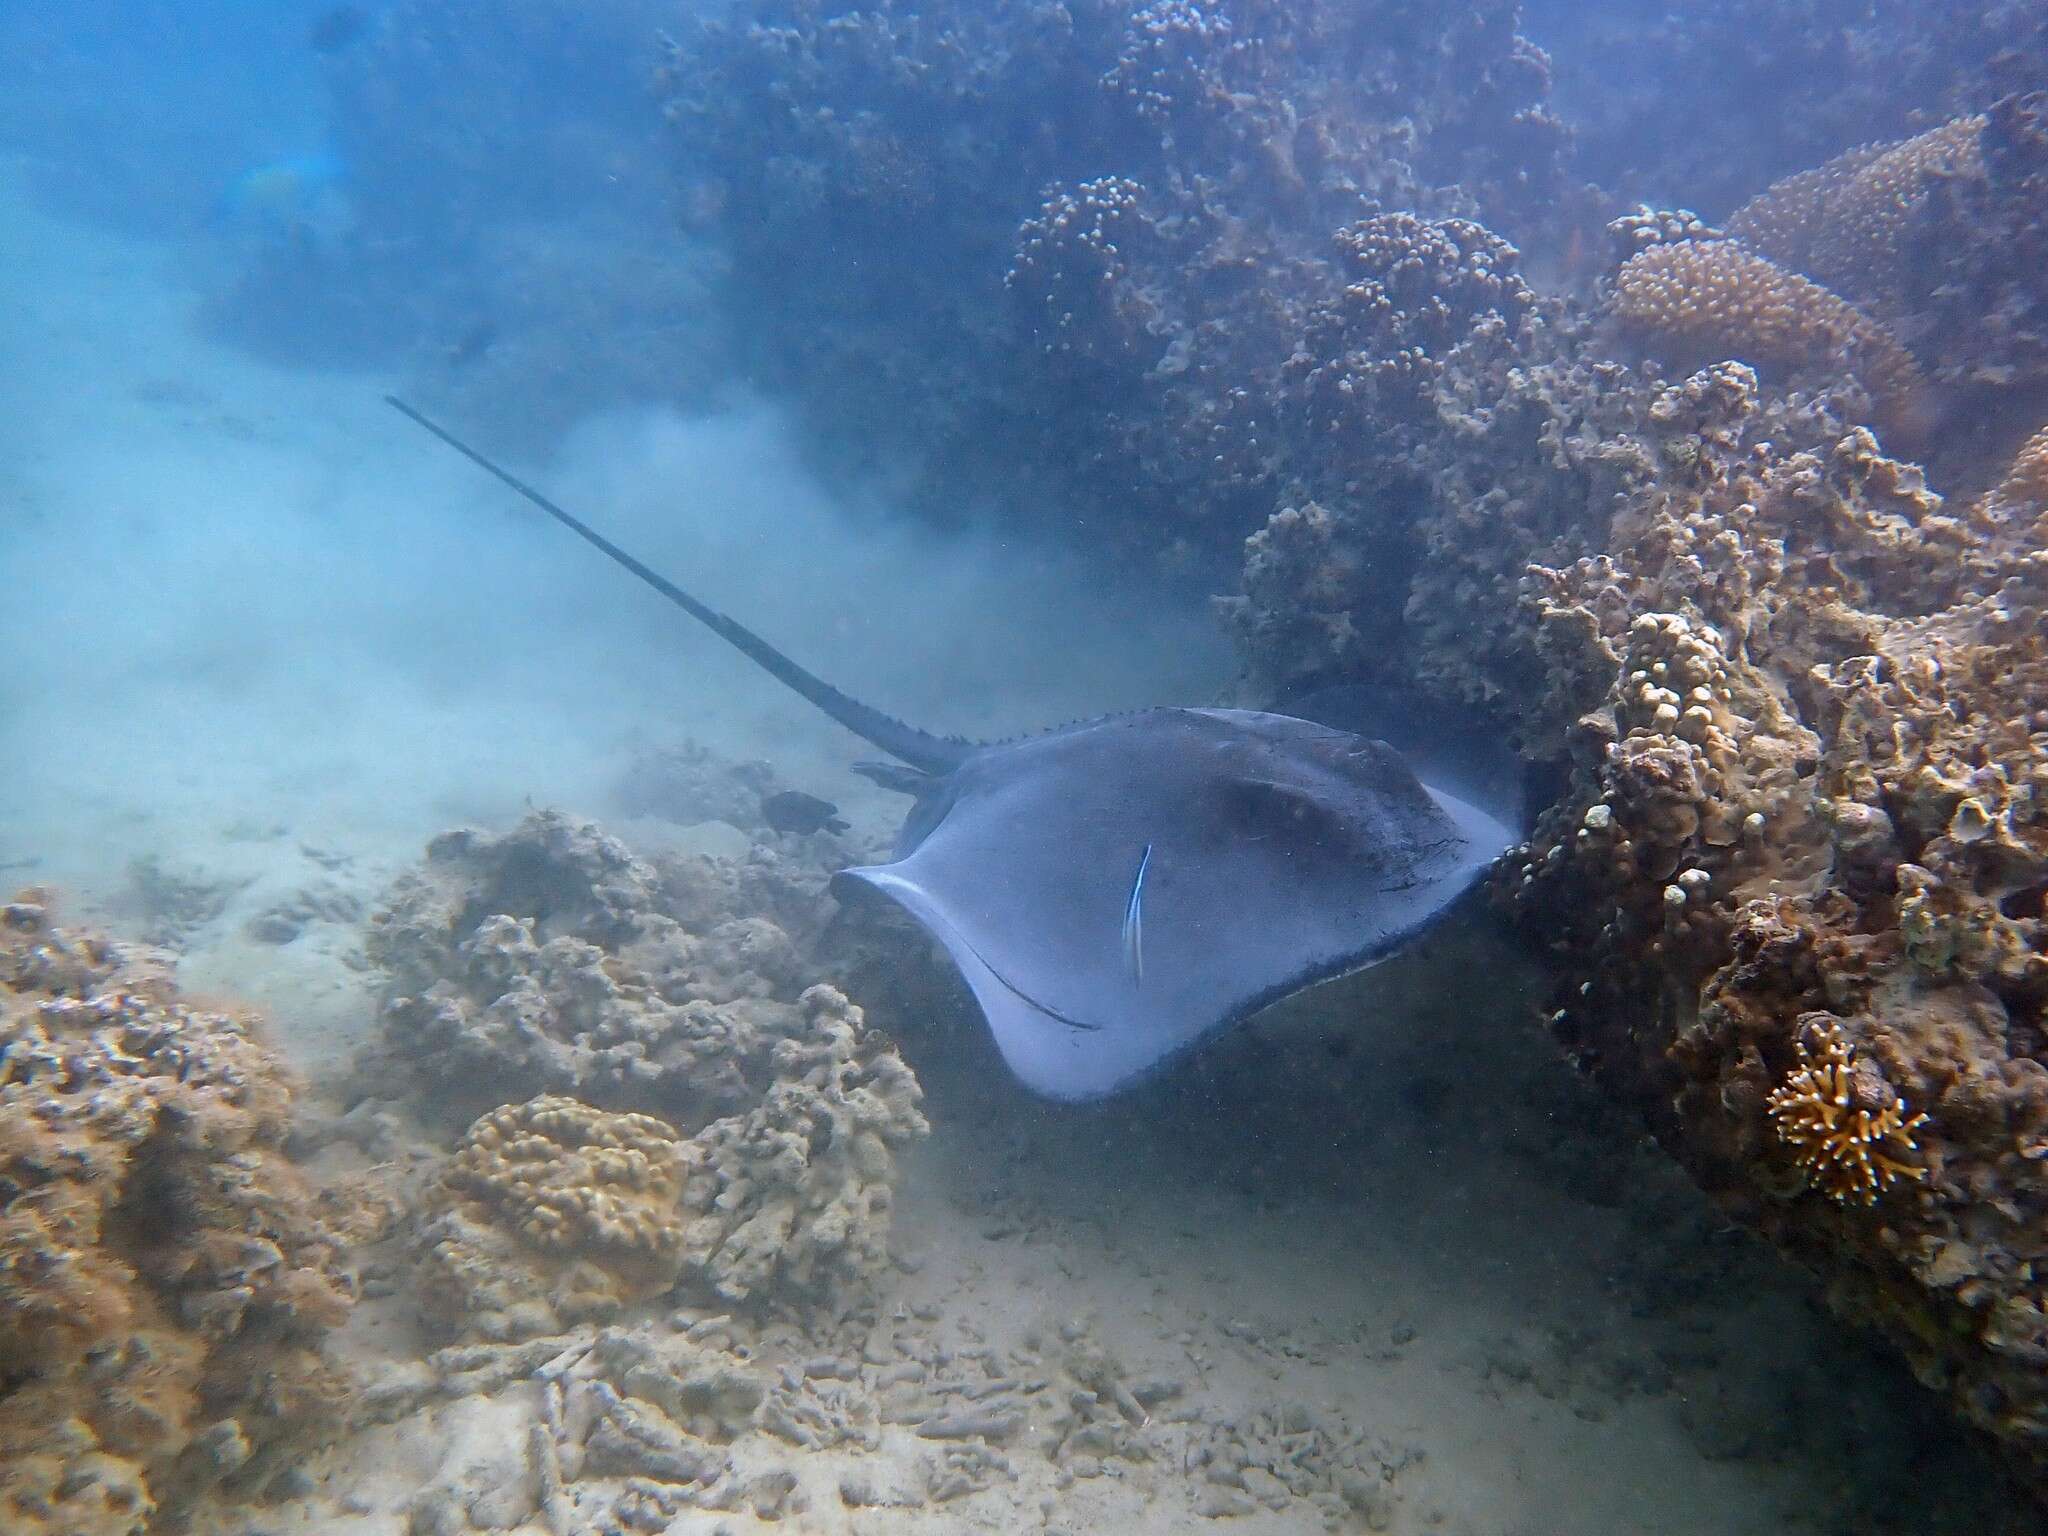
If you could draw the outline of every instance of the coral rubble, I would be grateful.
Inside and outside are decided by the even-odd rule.
[[[24,1536],[138,1536],[215,1488],[253,1494],[290,1469],[293,1456],[338,1427],[349,1384],[320,1343],[349,1314],[354,1284],[315,1194],[281,1151],[293,1091],[280,1065],[240,1018],[186,1005],[154,956],[54,926],[43,894],[30,891],[0,910],[0,1526]]]

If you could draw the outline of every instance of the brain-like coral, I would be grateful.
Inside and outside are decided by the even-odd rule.
[[[546,1095],[484,1114],[464,1133],[431,1194],[420,1237],[423,1306],[434,1323],[449,1333],[501,1338],[555,1332],[577,1321],[605,1318],[668,1289],[681,1273],[683,1222],[678,1203],[686,1167],[682,1140],[672,1127],[650,1115],[601,1111],[568,1096]]]
[[[320,1349],[320,1338],[348,1315],[354,1286],[312,1191],[281,1152],[293,1092],[279,1064],[240,1018],[188,1006],[150,956],[56,928],[40,893],[28,893],[0,911],[0,1525],[28,1536],[137,1536],[214,1486],[259,1490],[290,1453],[336,1427],[348,1383]]]
[[[448,1333],[499,1340],[551,1333],[582,1321],[605,1320],[686,1280],[725,1300],[844,1305],[885,1263],[897,1152],[926,1132],[916,1078],[840,992],[821,984],[802,994],[800,1032],[779,1040],[773,1051],[775,1077],[757,1105],[709,1123],[688,1139],[655,1116],[601,1111],[570,1097],[551,1095],[488,1112],[466,1131],[436,1183],[420,1239],[424,1306],[433,1323]]]

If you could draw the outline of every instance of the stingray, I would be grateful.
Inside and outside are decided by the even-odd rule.
[[[666,597],[892,761],[854,764],[857,771],[914,799],[889,862],[839,871],[834,893],[864,886],[894,899],[943,947],[973,993],[1004,1061],[1026,1087],[1068,1102],[1097,1098],[1128,1086],[1206,1037],[1294,992],[1388,958],[1439,919],[1516,838],[1508,820],[1419,775],[1387,741],[1296,716],[1238,709],[1159,707],[1083,721],[1011,741],[975,742],[914,728],[842,693],[730,618],[713,610],[395,397],[390,404]]]

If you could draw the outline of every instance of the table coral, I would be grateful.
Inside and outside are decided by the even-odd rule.
[[[1945,475],[1967,477],[1994,465],[2013,449],[2012,428],[2033,425],[2048,399],[2048,214],[2048,92],[2007,95],[1905,142],[1866,146],[1772,186],[1730,217],[1728,231],[1773,261],[1823,285],[1913,351],[1921,372],[1939,388],[1928,405],[1950,416],[1932,447]]]
[[[293,1093],[280,1065],[241,1018],[188,1006],[150,952],[128,950],[53,926],[45,897],[31,891],[0,911],[0,1521],[10,1532],[132,1536],[186,1509],[215,1485],[256,1492],[303,1447],[336,1427],[348,1384],[319,1348],[322,1336],[346,1318],[354,1291],[334,1236],[315,1213],[313,1192],[281,1152]]]
[[[1778,182],[1730,216],[1726,231],[1775,261],[1806,274],[1853,299],[1882,303],[1896,298],[1912,245],[1939,184],[1949,179],[1982,180],[1985,171],[1980,139],[1986,120],[1980,115],[1955,120],[1903,142],[1860,146],[1818,168]]]

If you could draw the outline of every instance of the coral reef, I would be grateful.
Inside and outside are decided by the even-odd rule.
[[[338,1427],[349,1384],[319,1344],[349,1313],[354,1286],[315,1194],[281,1151],[293,1091],[279,1064],[240,1018],[187,1006],[155,957],[54,927],[44,895],[30,891],[0,910],[0,1525],[28,1536],[133,1536],[185,1510],[213,1488],[253,1494],[290,1470],[292,1457]]]
[[[1571,787],[1509,873],[1515,904],[1563,970],[1553,1026],[1605,1082],[1638,1105],[1708,1190],[1826,1277],[1838,1307],[1889,1332],[1924,1379],[2036,1471],[2048,1460],[2029,1275],[2033,1215],[2047,1201],[2032,1154],[2048,1127],[2048,1072],[2039,1061],[2048,977],[2038,894],[2048,883],[2048,848],[2031,805],[2044,760],[2040,558],[1994,513],[1997,496],[1956,514],[1865,434],[1800,404],[1767,405],[1747,371],[1726,366],[1686,385],[1698,406],[1682,469],[1640,494],[1611,556],[1534,576],[1529,589],[1555,655],[1575,653],[1584,711],[1570,729]]]
[[[649,864],[591,826],[539,812],[502,837],[461,831],[434,840],[424,870],[402,880],[373,922],[369,953],[389,976],[383,1042],[359,1074],[362,1083],[417,1082],[440,1111],[541,1092],[532,1102],[499,1105],[469,1127],[439,1183],[421,1252],[433,1277],[431,1311],[443,1329],[486,1338],[524,1337],[603,1317],[687,1281],[726,1300],[829,1311],[846,1306],[884,1261],[897,1152],[925,1133],[916,1076],[841,992],[814,981],[798,944],[822,905],[814,870],[759,846],[743,861],[674,856]]]
[[[1544,109],[1548,61],[1515,34],[1512,3],[1425,12],[1405,3],[1272,5],[1265,0],[1167,0],[1141,7],[935,4],[913,15],[870,3],[827,17],[787,0],[750,0],[681,36],[670,63],[670,117],[709,221],[735,252],[726,304],[749,323],[754,375],[801,402],[813,427],[855,464],[910,460],[916,499],[934,515],[957,517],[963,507],[1028,522],[1059,506],[1062,530],[1085,526],[1090,540],[1212,574],[1272,503],[1270,388],[1297,332],[1300,296],[1315,289],[1329,231],[1391,205],[1491,219],[1513,230],[1554,227],[1564,198],[1561,125]],[[801,284],[781,280],[796,260],[810,276]]]
[[[1413,687],[1472,706],[1557,779],[1560,791],[1498,883],[1504,900],[1556,968],[1553,1030],[1616,1097],[1638,1107],[1702,1186],[1823,1278],[1837,1307],[1889,1336],[1918,1373],[2048,1487],[2048,1405],[2037,1368],[2043,1333],[2031,1285],[2048,1072],[2042,1066],[2048,864],[2035,801],[2048,752],[2048,676],[2040,646],[2042,446],[1987,464],[1986,448],[2025,434],[1975,429],[1942,436],[1946,498],[1886,444],[1911,438],[1878,411],[1887,442],[1855,424],[1915,362],[1839,297],[1688,216],[1642,212],[1622,222],[1615,308],[1654,329],[1693,334],[1708,365],[1686,378],[1609,359],[1601,329],[1536,303],[1513,325],[1475,299],[1465,333],[1423,348],[1428,369],[1345,366],[1342,330],[1324,328],[1288,369],[1316,387],[1324,455],[1312,499],[1289,499],[1246,547],[1242,591],[1222,606],[1245,651],[1254,700],[1348,677]],[[2034,216],[1974,172],[1957,128],[1892,161],[1881,185],[1935,185],[1900,216],[1946,237],[1942,270],[1989,257],[1988,233]],[[1946,338],[1917,360],[1931,390],[1960,381],[1963,345]],[[1999,336],[2014,359],[2034,313],[2016,275]],[[2007,370],[1987,419],[2013,419],[2030,397],[2023,370]],[[1418,370],[1427,378],[1390,407],[1347,411],[1347,394],[1374,398]],[[1982,139],[2027,116],[2009,101],[1988,111]],[[1427,298],[1408,298],[1420,332],[1440,319]],[[1957,212],[1972,187],[1987,215],[1974,224]],[[1862,287],[1911,322],[1916,287],[1900,302]],[[1368,317],[1384,303],[1372,285],[1357,285]],[[1780,364],[1764,378],[1726,353]]]

